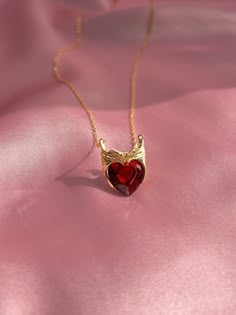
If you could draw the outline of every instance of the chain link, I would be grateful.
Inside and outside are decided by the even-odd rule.
[[[135,126],[135,122],[136,94],[136,86],[138,73],[141,61],[148,44],[153,31],[155,18],[156,6],[156,0],[150,0],[150,10],[145,38],[142,45],[139,50],[134,62],[131,75],[130,84],[130,105],[129,120],[131,137],[131,141],[133,148],[137,143],[136,130]],[[63,78],[60,69],[60,62],[63,55],[67,53],[72,51],[80,46],[81,40],[81,18],[77,18],[76,29],[76,41],[67,47],[58,49],[58,50],[54,58],[54,72],[57,80],[65,84],[69,88],[76,98],[86,113],[90,124],[93,138],[93,142],[95,146],[100,147],[100,140],[98,136],[97,129],[94,117],[88,105],[84,101],[80,93],[71,82]],[[112,0],[114,6],[119,0]]]

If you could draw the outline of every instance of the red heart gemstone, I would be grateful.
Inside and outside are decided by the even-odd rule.
[[[123,194],[128,196],[132,194],[139,186],[142,182],[144,178],[145,174],[145,169],[143,163],[137,160],[133,160],[128,163],[124,164],[124,165],[118,162],[111,163],[108,167],[106,171],[106,175],[109,181],[113,187]]]

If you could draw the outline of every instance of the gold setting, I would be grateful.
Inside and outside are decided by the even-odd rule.
[[[123,165],[133,160],[139,160],[144,166],[146,170],[145,148],[144,145],[144,137],[143,135],[139,135],[138,137],[138,141],[129,152],[123,152],[112,149],[108,151],[106,149],[105,145],[105,141],[102,139],[100,139],[101,152],[101,156],[104,173],[105,173],[108,166],[112,163],[117,162],[123,164]]]
[[[101,157],[103,168],[103,172],[105,176],[110,187],[115,188],[112,184],[108,178],[107,173],[108,168],[110,164],[118,162],[124,165],[129,162],[133,160],[137,160],[141,162],[143,164],[145,172],[144,173],[144,179],[146,175],[146,161],[145,152],[144,141],[144,137],[143,135],[139,135],[138,137],[138,141],[129,152],[123,152],[112,149],[108,151],[106,149],[105,143],[104,139],[100,139],[99,144],[100,142],[101,152]]]

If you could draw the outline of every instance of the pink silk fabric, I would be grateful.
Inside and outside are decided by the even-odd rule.
[[[81,48],[62,58],[63,75],[72,81],[94,113],[100,137],[105,138],[107,147],[126,151],[130,147],[128,118],[129,94],[129,80],[134,57],[143,38],[148,12],[148,1],[122,1],[113,10],[109,0],[0,0],[0,67],[1,71],[0,116],[0,315],[236,315],[236,45],[236,0],[163,0],[158,3],[156,23],[151,42],[141,65],[137,89],[136,127],[138,132],[145,135],[148,168],[145,183],[130,197],[123,197],[109,189],[101,173],[100,152],[95,148],[91,154],[92,136],[87,117],[69,90],[54,79],[52,60],[57,49],[74,41],[76,15],[83,17],[83,36]]]

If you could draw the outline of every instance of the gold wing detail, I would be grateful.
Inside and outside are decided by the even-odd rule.
[[[130,161],[135,159],[141,161],[144,165],[145,167],[145,153],[144,142],[144,138],[141,134],[138,138],[138,142],[130,151],[126,152],[122,152],[115,150],[106,151],[105,147],[105,143],[104,140],[100,140],[101,150],[101,156],[102,162],[104,169],[106,169],[108,165],[114,162],[118,162],[122,164],[127,163]]]

